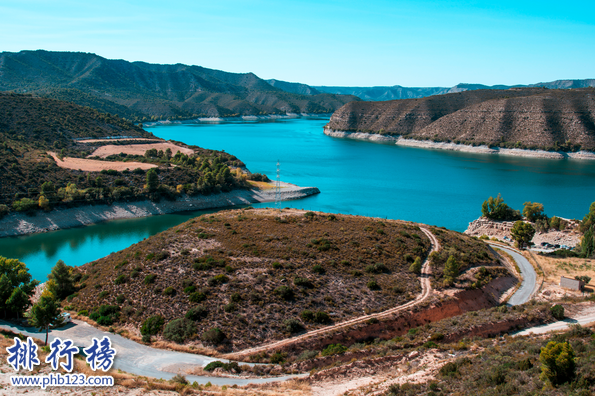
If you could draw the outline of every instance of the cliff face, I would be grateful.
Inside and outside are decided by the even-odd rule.
[[[449,141],[473,145],[482,144],[505,147],[575,150],[595,150],[595,89],[591,88],[567,90],[549,90],[537,88],[524,88],[507,90],[476,90],[418,99],[400,100],[385,102],[350,102],[335,112],[326,127],[331,130],[374,133],[385,135],[396,135],[419,140]]]

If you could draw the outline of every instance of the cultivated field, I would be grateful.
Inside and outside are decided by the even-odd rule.
[[[52,156],[56,163],[60,168],[90,172],[98,172],[102,170],[110,170],[122,171],[127,169],[132,170],[138,168],[145,170],[158,167],[156,165],[148,163],[132,162],[122,162],[104,161],[69,157],[65,157],[61,161],[54,152],[48,153]]]
[[[173,144],[174,143],[167,143],[136,144],[126,145],[105,145],[96,149],[89,157],[96,157],[105,158],[111,155],[123,153],[130,155],[144,155],[146,151],[152,149],[165,151],[169,148],[174,156],[178,151],[190,156],[190,155],[194,154],[194,150]]]

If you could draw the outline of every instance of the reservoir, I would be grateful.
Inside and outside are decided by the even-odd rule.
[[[223,150],[237,156],[253,172],[266,173],[273,181],[276,176],[276,162],[280,160],[281,180],[302,186],[317,186],[322,194],[295,201],[282,202],[282,206],[329,212],[408,220],[464,231],[469,223],[480,216],[482,201],[501,192],[506,203],[516,209],[521,209],[524,201],[543,202],[547,215],[582,219],[595,199],[595,160],[552,160],[431,150],[329,137],[323,134],[323,127],[328,121],[328,117],[303,117],[305,118],[247,121],[229,121],[163,125],[144,128],[158,136],[210,149]],[[69,265],[80,265],[121,249],[204,212],[189,212],[136,219],[118,220],[76,229],[64,230],[30,236],[0,239],[0,255],[19,259],[26,263],[35,278],[43,281],[57,260],[62,259]]]

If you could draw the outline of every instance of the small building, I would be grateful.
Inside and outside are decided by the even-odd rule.
[[[567,278],[563,276],[562,275],[560,282],[560,286],[568,289],[580,291],[583,290],[584,286],[584,282],[575,279]]]

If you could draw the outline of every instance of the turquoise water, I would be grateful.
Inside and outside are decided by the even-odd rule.
[[[328,122],[327,118],[304,118],[275,121],[231,122],[173,125],[145,128],[158,136],[208,148],[227,151],[242,159],[252,172],[266,173],[271,179],[275,179],[277,159],[281,161],[281,180],[299,185],[320,187],[321,194],[300,200],[283,202],[284,206],[338,213],[345,213],[414,221],[442,226],[459,231],[465,230],[469,222],[479,217],[481,204],[487,197],[501,193],[508,204],[520,210],[524,201],[543,202],[547,214],[581,219],[595,199],[595,161],[530,159],[399,147],[392,144],[382,144],[327,137],[321,129]],[[44,280],[57,259],[62,259],[69,265],[80,265],[121,249],[204,212],[200,211],[126,220],[118,220],[80,228],[22,237],[0,239],[0,255],[20,259],[27,263],[35,279]]]

